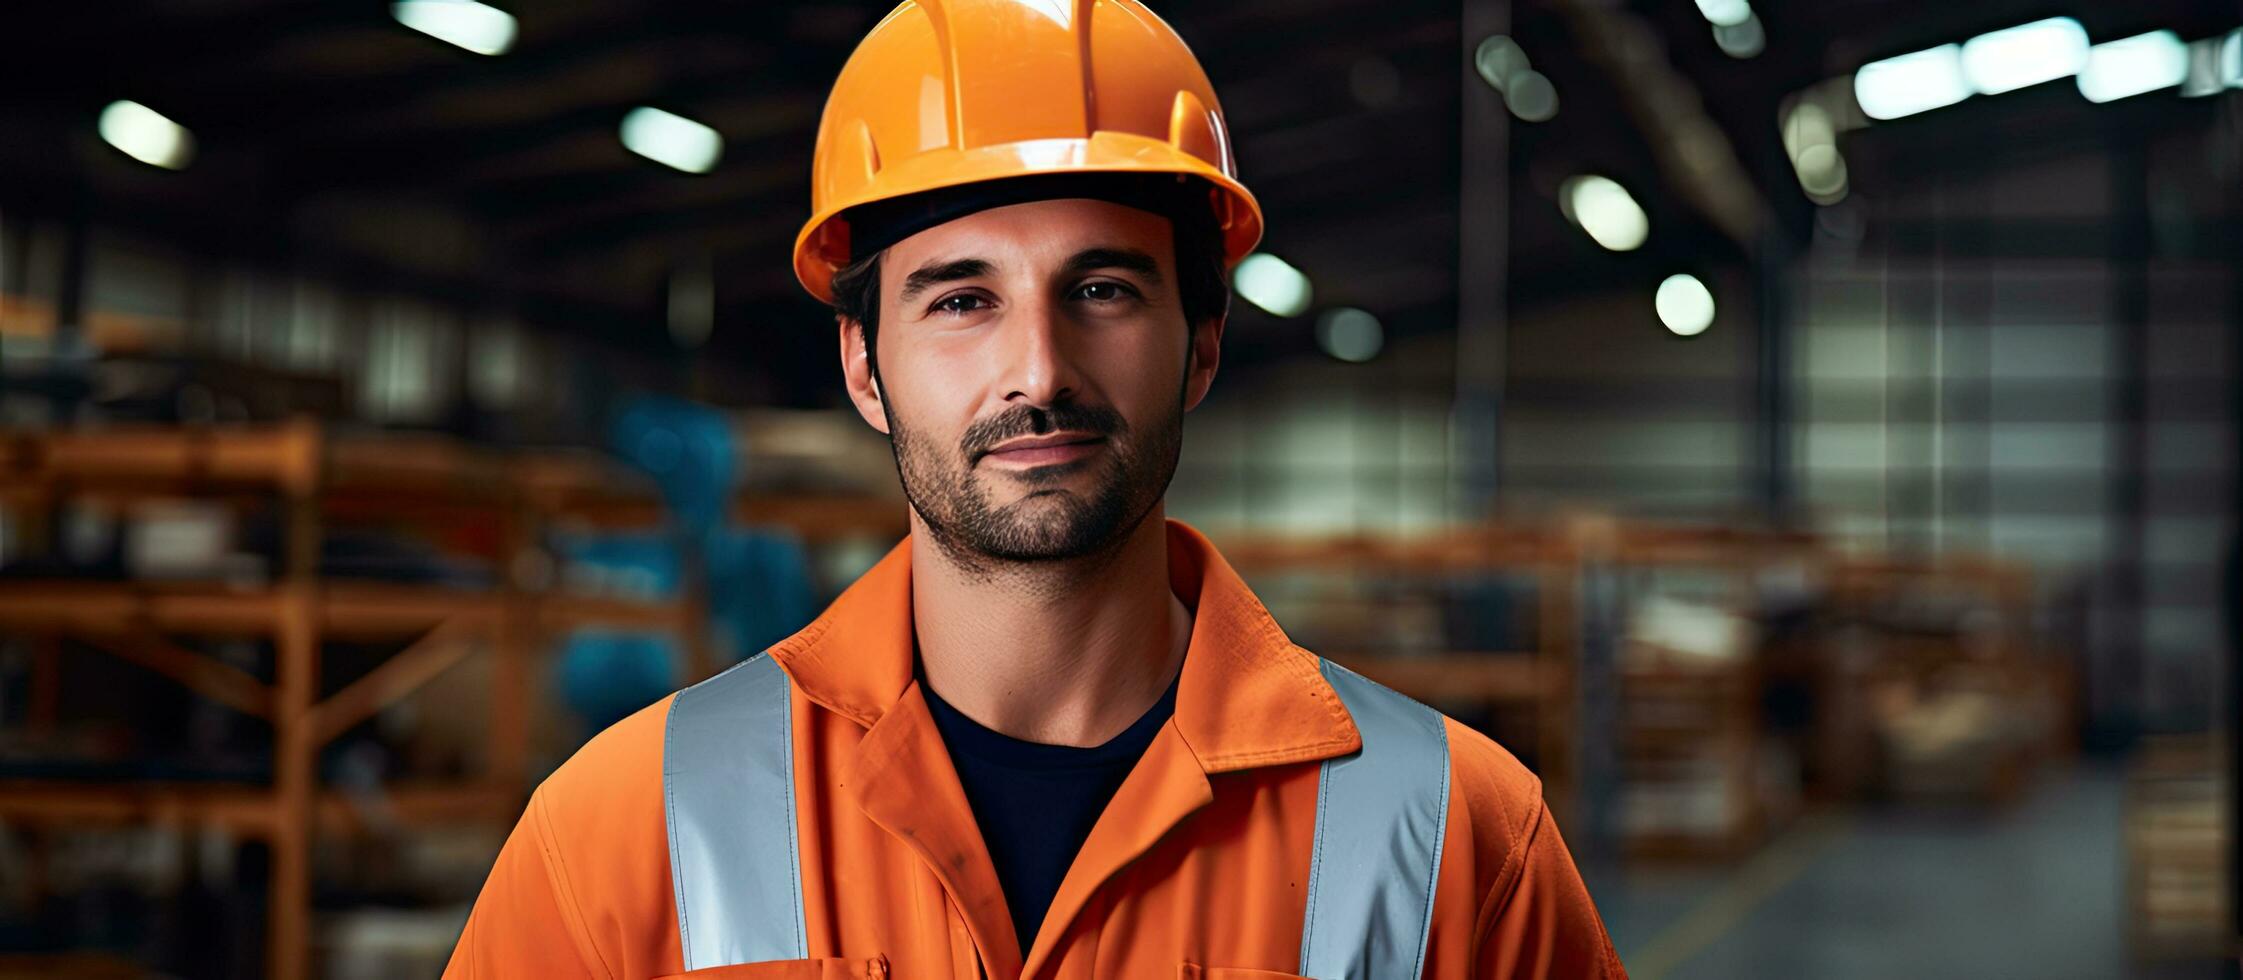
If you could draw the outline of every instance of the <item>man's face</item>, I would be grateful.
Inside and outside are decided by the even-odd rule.
[[[1204,396],[1219,348],[1220,320],[1188,330],[1178,296],[1170,223],[1161,216],[1100,200],[1064,199],[992,208],[928,229],[889,247],[881,262],[876,374],[864,356],[861,332],[844,322],[841,347],[853,399],[868,422],[890,434],[904,491],[940,546],[968,563],[1056,561],[1102,553],[1135,529],[1160,500],[1176,468],[1183,414]]]

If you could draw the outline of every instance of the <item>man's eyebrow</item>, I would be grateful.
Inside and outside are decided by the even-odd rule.
[[[1069,259],[1064,268],[1065,273],[1070,276],[1102,268],[1119,269],[1135,273],[1152,285],[1158,286],[1164,283],[1157,261],[1150,254],[1137,249],[1114,247],[1095,247],[1078,252]]]
[[[899,297],[899,303],[908,303],[925,290],[937,284],[987,275],[991,270],[991,263],[981,259],[968,258],[924,265],[909,274],[904,280]]]

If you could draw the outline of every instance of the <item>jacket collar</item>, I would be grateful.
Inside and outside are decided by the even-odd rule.
[[[1321,674],[1317,656],[1291,643],[1256,597],[1204,536],[1178,520],[1167,522],[1170,589],[1194,610],[1194,626],[1181,673],[1175,715],[1176,728],[1206,773],[1215,773],[1334,757],[1356,751],[1361,738],[1335,692]],[[844,592],[817,620],[770,652],[808,699],[870,729],[898,705],[914,682],[914,649],[909,536]]]

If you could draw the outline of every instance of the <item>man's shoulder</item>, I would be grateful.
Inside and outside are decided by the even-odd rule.
[[[1476,729],[1444,716],[1448,737],[1451,774],[1450,798],[1452,846],[1469,842],[1474,866],[1479,868],[1476,887],[1484,890],[1492,879],[1487,877],[1514,867],[1534,841],[1548,811],[1540,778],[1502,745]]]
[[[477,920],[485,922],[487,953],[507,963],[499,972],[512,975],[532,946],[542,956],[548,946],[572,942],[581,964],[603,965],[617,975],[643,976],[669,972],[677,961],[670,867],[662,796],[663,731],[673,695],[651,704],[594,736],[539,785],[476,906]]]
[[[1485,734],[1452,718],[1442,716],[1447,728],[1454,794],[1481,810],[1492,809],[1517,823],[1527,820],[1542,804],[1541,780],[1506,748]]]
[[[1474,837],[1510,840],[1538,819],[1543,806],[1541,780],[1502,745],[1481,732],[1410,697],[1374,682],[1363,680],[1351,687],[1351,695],[1362,702],[1356,706],[1423,718],[1425,725],[1411,724],[1402,729],[1421,733],[1429,741],[1413,751],[1444,751],[1449,761],[1449,808],[1460,812],[1474,829]],[[1441,742],[1431,741],[1437,720]]]
[[[565,839],[638,837],[639,827],[651,819],[655,834],[661,834],[662,773],[666,723],[676,694],[672,693],[612,725],[585,743],[539,786],[533,807],[549,829]]]
[[[1424,723],[1411,723],[1405,729],[1419,731],[1431,739],[1434,719],[1438,721],[1450,767],[1453,791],[1469,792],[1476,797],[1496,797],[1508,805],[1530,807],[1540,799],[1540,780],[1503,746],[1481,732],[1409,696],[1355,674],[1356,682],[1342,699],[1362,702],[1351,707],[1374,707],[1383,712],[1414,716],[1424,719]],[[1436,750],[1435,744],[1428,740],[1423,749]]]

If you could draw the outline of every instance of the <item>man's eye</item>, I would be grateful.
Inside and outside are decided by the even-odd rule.
[[[984,304],[981,297],[971,294],[956,294],[939,299],[934,305],[933,310],[937,312],[956,314],[962,314],[981,308]]]
[[[1078,293],[1082,298],[1094,302],[1110,302],[1124,298],[1133,291],[1119,282],[1102,281],[1083,284],[1078,289]]]

